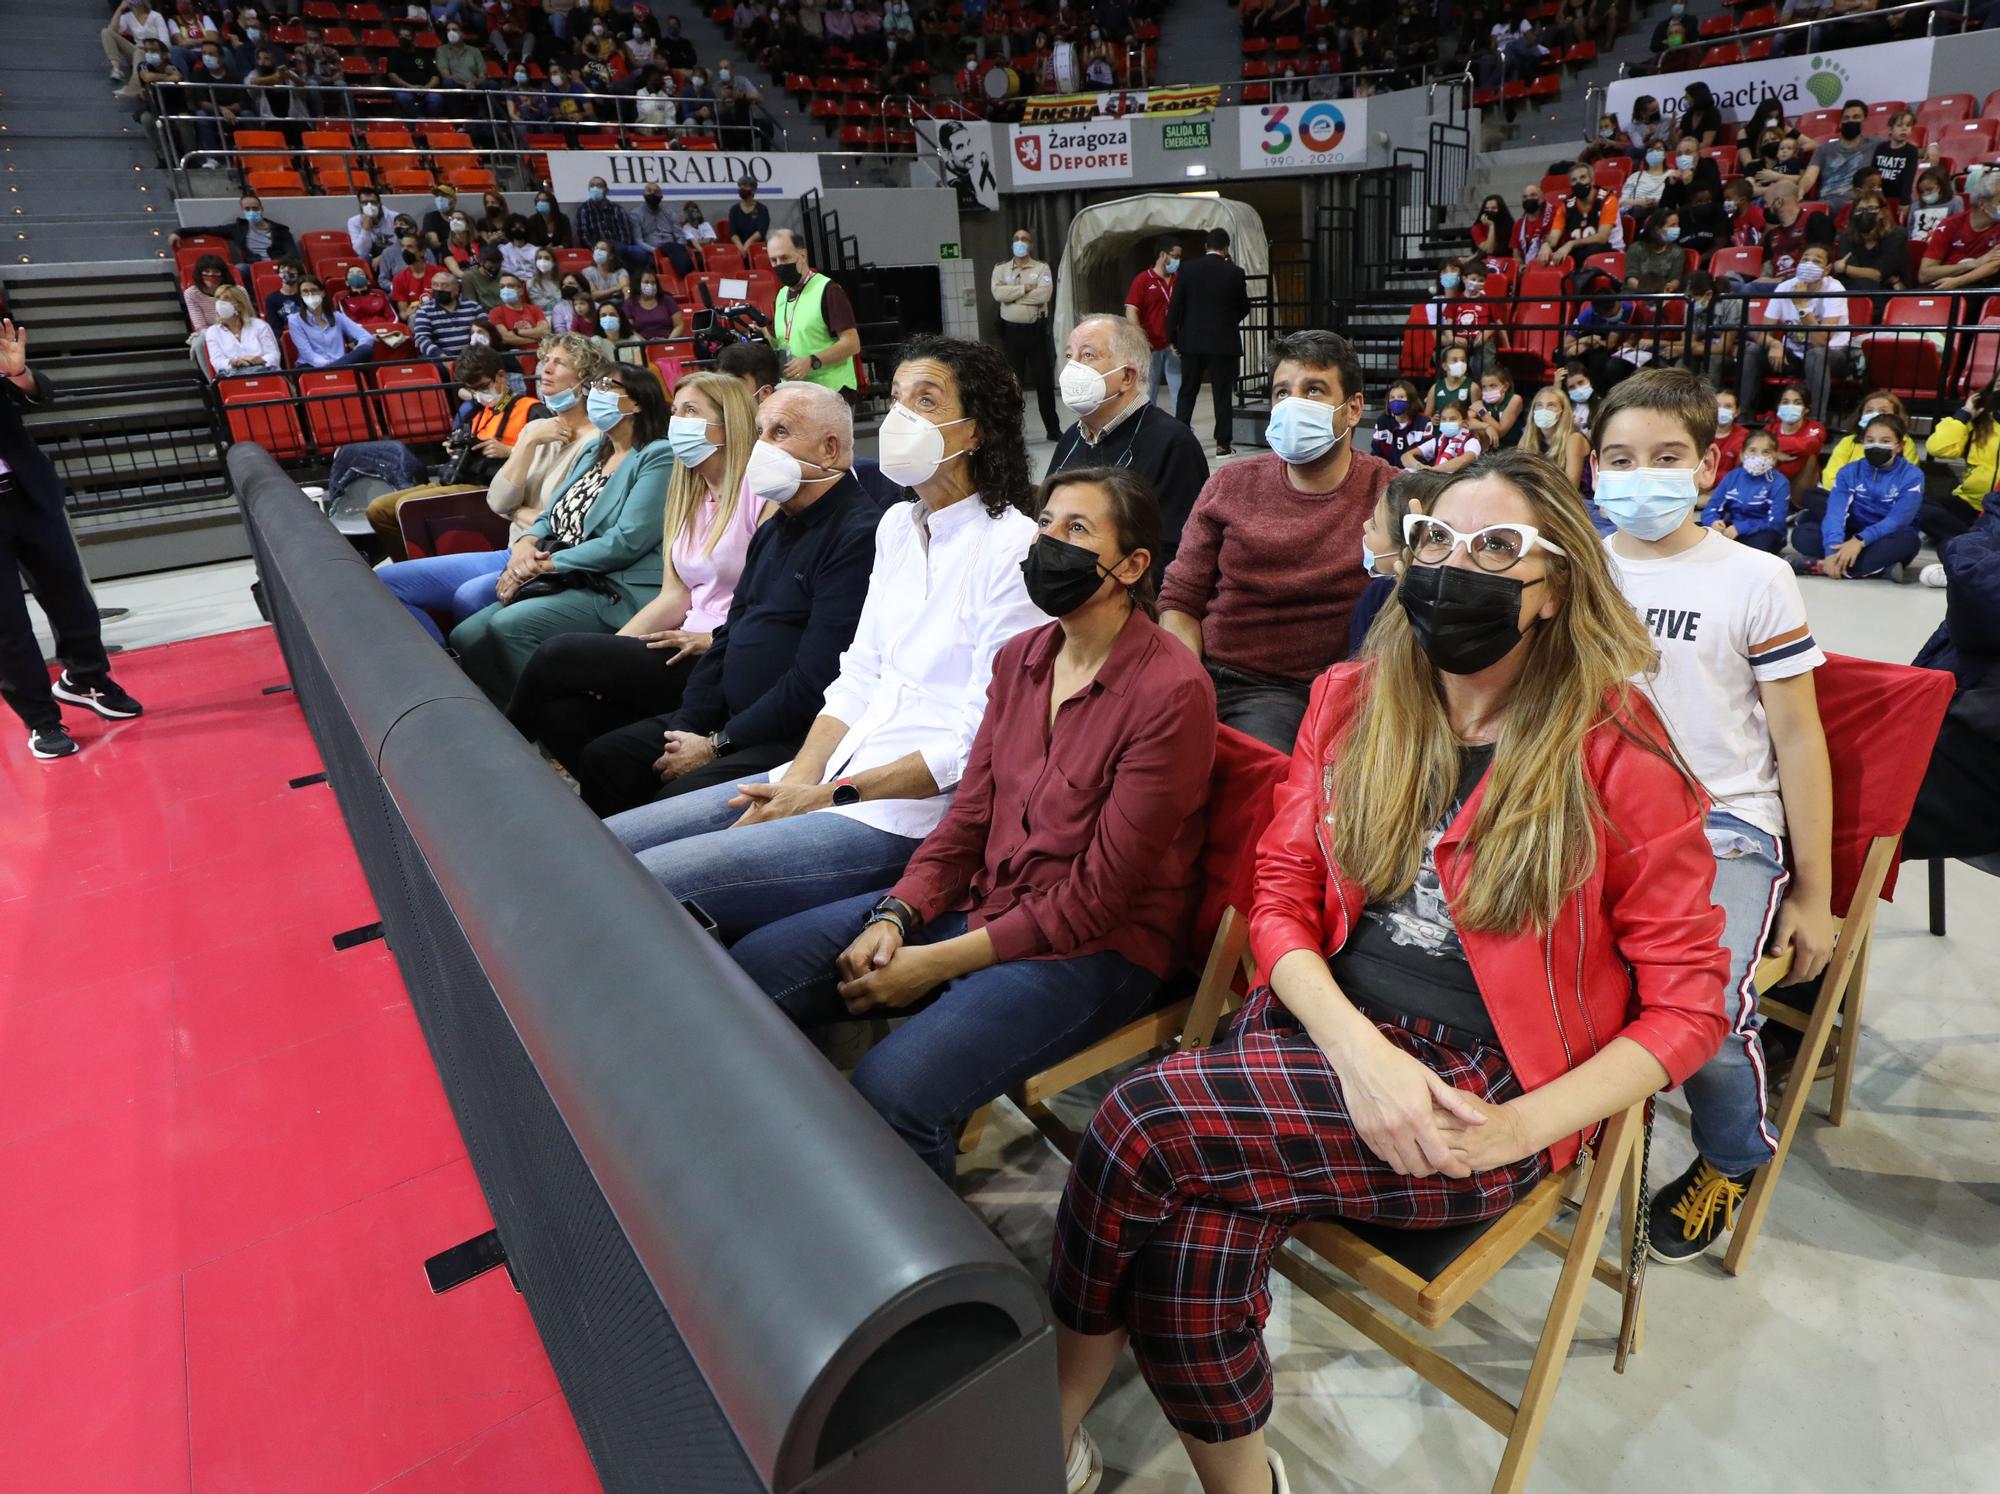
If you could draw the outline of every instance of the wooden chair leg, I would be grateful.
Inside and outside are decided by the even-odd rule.
[[[1641,1201],[1642,1167],[1643,1148],[1635,1145],[1632,1149],[1631,1160],[1622,1175],[1620,1187],[1621,1243],[1620,1266],[1628,1270],[1635,1247]],[[1644,1300],[1642,1291],[1636,1307],[1629,1352],[1638,1353],[1643,1349],[1645,1331]]]
[[[1641,1113],[1637,1106],[1614,1117],[1607,1123],[1535,1356],[1516,1413],[1513,1427],[1493,1488],[1495,1494],[1520,1494],[1548,1420],[1561,1374],[1607,1230],[1615,1191],[1622,1187],[1629,1167]]]
[[[1776,1116],[1778,1139],[1773,1159],[1758,1170],[1735,1221],[1723,1266],[1730,1275],[1742,1275],[1805,1108],[1841,1002],[1824,992],[1814,1006],[1784,1090]],[[1828,974],[1845,982],[1849,972],[1830,969]]]
[[[1863,1005],[1872,950],[1872,928],[1862,942],[1841,1008],[1838,1051],[1828,1112],[1829,1125],[1838,1126],[1842,1124],[1849,1094],[1862,1031]]]

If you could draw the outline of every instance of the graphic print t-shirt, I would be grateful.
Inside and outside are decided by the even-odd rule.
[[[1785,561],[1710,531],[1694,547],[1665,559],[1631,560],[1606,547],[1615,575],[1661,653],[1657,674],[1638,682],[1655,703],[1689,767],[1721,809],[1781,838],[1786,832],[1776,756],[1759,693],[1760,684],[1802,674],[1826,662],[1811,632],[1796,578]]]
[[[1463,748],[1458,781],[1449,807],[1427,836],[1416,881],[1402,896],[1365,906],[1346,944],[1330,960],[1330,970],[1346,995],[1380,1011],[1426,1018],[1493,1041],[1497,1036],[1452,920],[1435,863],[1435,848],[1492,762],[1492,745]]]

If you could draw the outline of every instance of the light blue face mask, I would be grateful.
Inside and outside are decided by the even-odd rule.
[[[1011,246],[1013,256],[1019,258],[1026,258],[1030,251],[1030,246],[1024,241],[1014,241]]]
[[[1334,429],[1332,407],[1318,401],[1297,397],[1289,397],[1279,401],[1272,409],[1266,428],[1266,444],[1289,465],[1302,465],[1317,460],[1331,450],[1346,434]]]
[[[254,225],[261,222],[264,215],[260,209],[245,209],[242,215],[247,223]]]
[[[1438,423],[1438,434],[1445,439],[1455,438],[1460,434],[1461,423],[1457,421],[1443,420]]]
[[[685,466],[691,468],[698,466],[721,449],[708,438],[709,423],[698,416],[674,416],[669,421],[668,441],[677,459]]]
[[[1615,471],[1599,469],[1595,476],[1594,499],[1600,511],[1620,530],[1644,541],[1658,540],[1680,528],[1699,497],[1694,469],[1639,468]]]
[[[600,390],[594,389],[589,392],[586,403],[587,416],[594,427],[601,432],[609,432],[627,418],[627,413],[619,409],[620,392],[615,390]]]
[[[1367,544],[1365,538],[1361,542],[1361,551],[1362,567],[1364,574],[1371,577],[1375,576],[1375,566],[1382,557],[1373,552]]]
[[[550,393],[545,390],[541,393],[540,402],[553,413],[562,414],[575,406],[580,396],[579,388],[573,387],[558,393]]]
[[[1681,231],[1679,225],[1667,225],[1662,230],[1662,237],[1664,242],[1671,244],[1679,240]]]
[[[598,186],[593,186],[588,189],[588,194],[591,200],[596,201],[605,200],[607,193],[606,188]]]
[[[441,194],[434,196],[434,208],[440,213],[449,212],[455,199]]]
[[[1454,271],[1441,272],[1439,279],[1440,286],[1447,291],[1457,289],[1462,281],[1459,273]]]

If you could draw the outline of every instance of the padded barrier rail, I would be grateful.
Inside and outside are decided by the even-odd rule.
[[[279,642],[509,1258],[605,1488],[679,1493],[1025,1494],[1062,1487],[1052,1337],[1039,1287],[982,1224],[927,1172],[780,1012],[650,879],[412,621],[263,448],[242,442],[228,460]]]

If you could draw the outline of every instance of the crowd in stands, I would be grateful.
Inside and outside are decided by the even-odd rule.
[[[1582,455],[1601,398],[1644,368],[1684,365],[1716,386],[1724,437],[1706,515],[1808,572],[1845,576],[1895,574],[1964,511],[1926,503],[1924,463],[1956,461],[1979,410],[1992,405],[2000,333],[1973,330],[2000,321],[2000,304],[1984,296],[2000,279],[2000,90],[1979,117],[1969,96],[1877,104],[1857,100],[1792,121],[1768,98],[1740,128],[1724,122],[1705,83],[1692,81],[1669,110],[1641,95],[1626,122],[1605,115],[1595,138],[1511,204],[1498,194],[1481,200],[1471,232],[1474,253],[1441,264],[1431,296],[1411,311],[1402,369],[1410,375],[1377,425],[1377,451],[1414,466],[1452,466],[1513,430],[1516,383],[1530,395],[1519,442],[1556,460],[1591,495]],[[1854,413],[1839,463],[1825,453],[1843,410]],[[1912,428],[1912,407],[1933,417],[1932,444]],[[1942,566],[1929,566],[1925,581],[1943,585]]]

